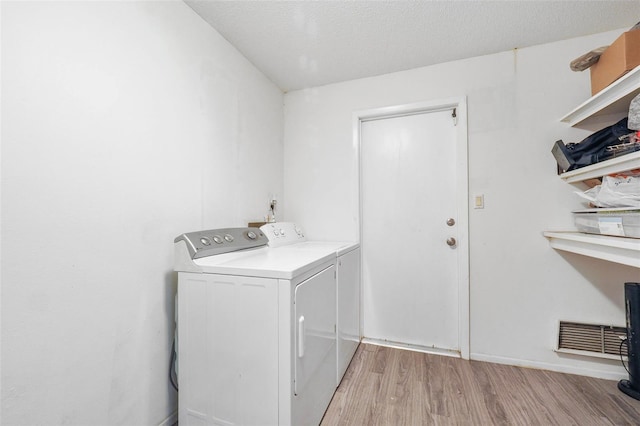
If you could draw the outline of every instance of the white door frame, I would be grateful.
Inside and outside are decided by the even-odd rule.
[[[467,105],[465,96],[445,99],[356,111],[353,114],[353,137],[354,145],[358,151],[357,157],[358,163],[359,222],[358,226],[359,238],[363,235],[362,226],[363,203],[362,190],[362,154],[361,123],[368,121],[410,115],[442,111],[455,109],[457,118],[456,133],[456,144],[457,220],[458,240],[457,244],[458,264],[458,289],[459,301],[458,336],[461,358],[469,360],[470,348],[470,326],[469,322],[470,312],[469,281],[469,227],[468,223],[469,209],[468,166]],[[361,310],[361,325],[363,319]]]

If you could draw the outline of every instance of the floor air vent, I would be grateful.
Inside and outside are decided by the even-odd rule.
[[[557,352],[569,353],[613,359],[620,359],[620,347],[622,340],[626,338],[626,328],[622,327],[603,325],[578,323],[572,322],[560,321],[557,345]],[[622,356],[627,357],[627,349],[626,345],[622,345]]]

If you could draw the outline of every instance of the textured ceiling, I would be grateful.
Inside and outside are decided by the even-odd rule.
[[[376,75],[509,50],[621,28],[630,27],[640,20],[640,0],[628,1],[615,0],[603,1],[319,1],[232,1],[184,0],[187,4],[220,33],[278,86],[286,91]]]

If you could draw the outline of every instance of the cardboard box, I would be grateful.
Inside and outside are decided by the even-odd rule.
[[[592,95],[594,95],[633,69],[640,64],[640,30],[632,30],[624,33],[609,46],[600,57],[599,61],[590,67],[591,83],[591,87]]]

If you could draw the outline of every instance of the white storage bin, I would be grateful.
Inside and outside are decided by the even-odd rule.
[[[627,237],[640,238],[640,209],[618,208],[601,208],[599,209],[590,209],[577,211],[573,211],[575,224],[579,231],[587,233]]]

